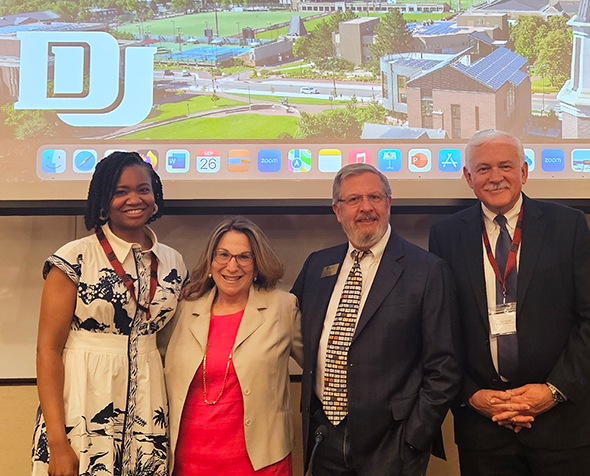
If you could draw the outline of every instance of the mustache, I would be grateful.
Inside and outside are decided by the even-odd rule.
[[[358,221],[356,222],[367,220],[378,220],[379,217],[374,213],[365,212],[361,212],[361,216],[354,221]]]
[[[487,191],[495,191],[499,190],[510,189],[510,185],[507,181],[503,181],[497,184],[489,184],[485,186],[484,185],[484,190]]]

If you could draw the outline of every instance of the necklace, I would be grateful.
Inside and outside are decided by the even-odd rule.
[[[225,389],[227,381],[230,366],[232,359],[232,352],[230,352],[227,363],[224,378],[221,389],[216,399],[212,402],[207,399],[207,375],[206,367],[208,348],[209,341],[208,340],[204,356],[203,363],[203,392],[204,402],[209,405],[213,405],[217,404],[221,397]]]

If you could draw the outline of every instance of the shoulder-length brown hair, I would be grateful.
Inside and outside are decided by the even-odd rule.
[[[211,276],[211,264],[213,260],[213,255],[216,250],[221,239],[227,232],[234,231],[245,234],[248,239],[254,258],[255,269],[254,273],[255,279],[254,285],[260,289],[269,290],[274,289],[277,283],[284,275],[284,267],[272,248],[267,238],[259,227],[245,217],[237,216],[223,219],[212,232],[208,240],[204,251],[191,275],[191,279],[184,292],[187,300],[196,300],[213,288],[214,282]]]

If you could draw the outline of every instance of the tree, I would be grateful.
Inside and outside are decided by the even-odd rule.
[[[343,13],[341,12],[336,12],[325,19],[319,22],[307,37],[302,37],[297,39],[293,47],[293,52],[296,57],[302,57],[317,62],[334,56],[332,34],[338,30],[340,22],[355,18],[357,15],[349,10]]]
[[[47,137],[52,135],[52,122],[48,116],[50,112],[35,110],[36,111],[26,110],[15,110],[13,104],[6,104],[0,108],[6,116],[4,123],[5,125],[13,128],[14,137],[19,140],[23,140],[38,137]]]
[[[510,39],[514,44],[516,53],[530,60],[534,60],[537,56],[536,39],[540,27],[546,23],[540,15],[518,15],[516,25],[511,28],[510,33]],[[542,31],[546,32],[546,24],[545,27]]]
[[[369,48],[371,53],[374,58],[379,58],[391,54],[405,52],[411,50],[412,40],[411,33],[408,31],[406,22],[398,9],[393,9],[383,16],[380,20],[374,31],[375,37],[374,42]]]
[[[374,98],[372,98],[368,105],[364,107],[356,107],[356,116],[360,123],[361,124],[369,123],[382,124],[384,121],[386,115],[386,111],[384,107]]]
[[[549,78],[551,86],[561,88],[570,75],[572,52],[572,39],[570,33],[564,30],[552,30],[540,42],[538,46],[538,55],[535,64],[535,69],[541,76]]]
[[[78,20],[80,11],[79,5],[75,2],[71,1],[59,1],[52,5],[52,10],[60,16],[60,20],[66,22],[75,22]]]
[[[331,110],[326,110],[320,113],[308,113],[301,110],[301,118],[298,129],[296,134],[296,138],[307,139],[324,139],[327,137],[338,137],[342,139],[359,139],[361,135],[361,127],[354,113],[347,109],[333,109]]]

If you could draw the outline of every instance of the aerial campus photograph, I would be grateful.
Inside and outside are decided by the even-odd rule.
[[[528,141],[589,138],[590,134],[590,107],[587,95],[590,82],[581,52],[588,48],[590,25],[588,2],[573,0],[457,0],[437,1],[371,0],[361,1],[309,0],[229,1],[216,2],[188,0],[92,0],[70,1],[0,0],[0,133],[4,139],[69,138],[119,141],[189,139],[323,140],[434,139],[468,139],[478,130],[493,128],[507,130]],[[102,31],[114,36],[121,50],[140,46],[153,48],[153,103],[148,115],[136,124],[124,126],[70,127],[56,117],[59,111],[17,109],[20,53],[17,35],[27,31],[43,32]]]

